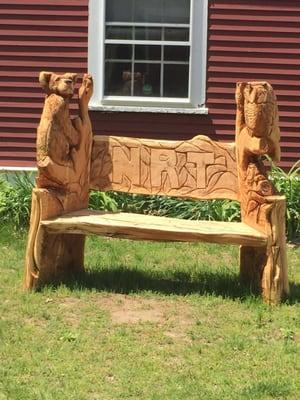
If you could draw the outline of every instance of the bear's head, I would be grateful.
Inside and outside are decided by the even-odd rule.
[[[66,73],[63,75],[58,75],[54,73],[46,71],[42,71],[39,76],[39,81],[41,85],[45,91],[48,95],[53,93],[59,95],[64,98],[70,98],[73,96],[76,82],[77,74],[73,73]]]

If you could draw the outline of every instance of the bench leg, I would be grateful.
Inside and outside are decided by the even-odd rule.
[[[261,248],[257,248],[245,246],[241,246],[240,251],[240,277],[243,282],[250,285],[253,289],[258,288],[261,292],[266,302],[270,304],[275,304],[279,303],[283,295],[289,294],[288,273],[286,248],[285,229],[285,199],[279,197],[274,200],[268,216],[268,222],[266,225],[266,231],[269,238],[267,247]]]
[[[28,289],[39,287],[44,284],[57,282],[66,280],[73,276],[83,272],[84,258],[84,245],[85,239],[84,235],[66,234],[49,234],[40,224],[40,220],[54,217],[61,214],[64,208],[60,200],[49,191],[44,189],[34,189],[32,197],[32,204],[30,226],[28,242],[26,253],[24,287]]]
[[[266,248],[261,248],[263,249],[247,246],[240,246],[240,279],[242,283],[250,287],[252,291],[256,292],[260,291],[261,287],[261,281],[263,266],[266,259]]]

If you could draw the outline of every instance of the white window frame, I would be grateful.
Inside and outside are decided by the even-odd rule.
[[[209,110],[205,107],[206,91],[207,34],[208,4],[208,0],[191,0],[190,25],[190,52],[189,75],[189,83],[188,98],[147,97],[127,96],[104,96],[105,44],[105,0],[89,0],[89,22],[88,45],[88,69],[94,78],[94,94],[90,101],[89,106],[90,110],[112,111],[145,112],[159,112],[207,114]],[[144,41],[136,41],[141,45]],[[124,42],[120,40],[119,43]]]

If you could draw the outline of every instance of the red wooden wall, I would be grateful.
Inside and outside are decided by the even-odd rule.
[[[300,2],[296,0],[254,0],[250,2],[242,0],[209,0],[208,54],[207,77],[207,105],[209,109],[209,115],[185,115],[141,113],[111,113],[91,112],[94,134],[112,134],[142,136],[157,138],[189,138],[199,133],[206,134],[217,140],[233,140],[235,112],[234,98],[235,82],[243,80],[268,80],[274,87],[278,98],[282,139],[282,166],[288,167],[300,158],[300,96]],[[37,80],[39,70],[51,70],[56,72],[73,71],[81,74],[87,70],[88,0],[66,0],[62,1],[46,0],[0,0],[0,166],[13,166],[23,167],[34,166],[35,133],[42,107],[43,95]]]

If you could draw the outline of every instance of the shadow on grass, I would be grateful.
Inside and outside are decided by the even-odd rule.
[[[104,291],[123,294],[138,293],[144,291],[150,291],[157,293],[168,295],[187,295],[192,294],[222,296],[223,298],[236,299],[243,301],[256,298],[261,299],[260,294],[247,285],[242,284],[239,279],[238,275],[232,275],[225,271],[212,272],[208,271],[201,271],[194,275],[181,271],[175,271],[172,275],[167,277],[161,273],[149,273],[145,271],[130,269],[121,265],[113,268],[107,268],[99,270],[88,270],[77,278],[65,282],[65,285],[72,290],[89,290]],[[300,284],[291,282],[290,285],[290,294],[284,303],[292,305],[300,301]]]
[[[151,274],[144,271],[134,270],[119,266],[112,268],[108,268],[96,271],[88,270],[76,280],[75,279],[66,283],[67,287],[78,290],[90,290],[105,291],[125,294],[134,293],[138,293],[142,291],[149,291],[169,295],[186,295],[196,293],[203,295],[209,294],[226,298],[237,299],[244,299],[248,297],[252,297],[256,294],[248,287],[241,284],[238,277],[224,272],[216,272],[202,271],[195,275],[184,272],[175,272],[167,277],[165,274]]]
[[[235,300],[238,299],[242,301],[253,299],[262,299],[258,291],[240,282],[238,275],[232,275],[222,271],[215,272],[201,271],[195,275],[184,272],[176,271],[170,276],[166,278],[165,275],[158,273],[154,276],[153,271],[151,274],[144,271],[129,269],[126,267],[119,266],[112,268],[108,268],[100,270],[89,270],[77,277],[62,283],[72,290],[93,290],[124,294],[139,293],[145,291],[167,295],[186,295],[193,294],[218,296]],[[282,303],[292,305],[300,302],[300,284],[292,282],[290,282],[290,295]],[[52,284],[43,286],[48,287],[56,288],[61,284]]]

